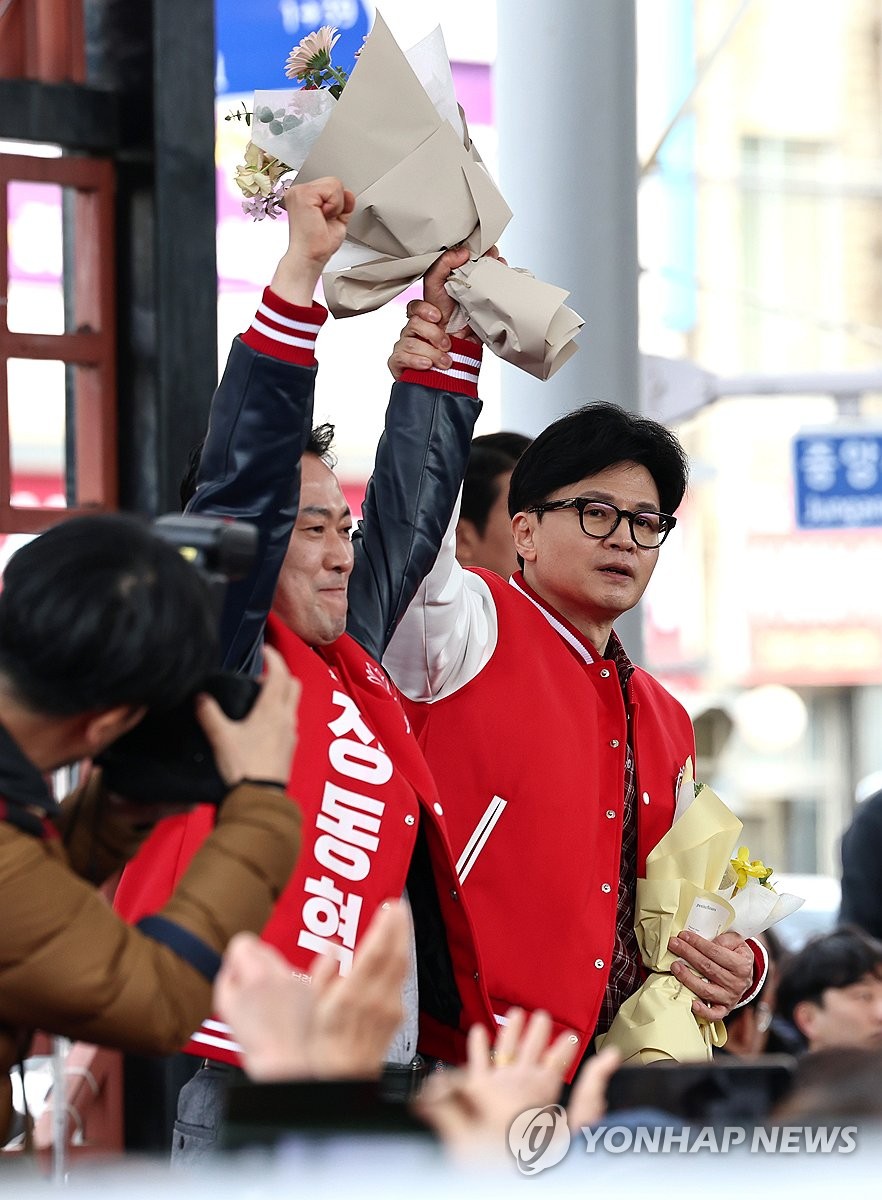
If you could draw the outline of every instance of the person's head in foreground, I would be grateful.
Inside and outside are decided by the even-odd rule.
[[[810,1051],[847,1047],[870,1049],[882,1048],[882,944],[855,927],[844,926],[810,941],[783,964],[779,981],[777,1003],[779,1013],[794,1024],[805,1039]]]
[[[615,619],[639,603],[657,562],[659,549],[676,522],[673,514],[685,495],[688,472],[687,458],[675,436],[659,423],[607,403],[593,403],[566,415],[545,429],[522,455],[512,473],[508,503],[516,549],[526,582],[603,652]]]
[[[14,553],[5,570],[0,598],[0,721],[41,771],[95,755],[139,721],[148,709],[169,709],[185,699],[217,665],[216,621],[205,582],[171,545],[156,537],[144,523],[128,516],[105,514],[67,519]]]

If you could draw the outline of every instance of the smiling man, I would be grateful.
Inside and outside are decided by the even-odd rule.
[[[287,628],[295,631],[307,645],[315,647],[332,644],[345,632],[348,612],[348,587],[354,564],[354,551],[351,539],[352,517],[335,474],[325,460],[330,453],[333,426],[324,426],[313,430],[301,461],[300,507],[289,544],[282,563],[273,600],[273,612]]]
[[[508,505],[519,570],[507,581],[488,571],[461,569],[449,540],[391,642],[383,663],[411,703],[408,710],[445,806],[463,896],[474,918],[491,1001],[498,1020],[511,1004],[550,1010],[558,1029],[570,1026],[586,1040],[607,1029],[622,1002],[640,986],[642,975],[634,928],[635,887],[649,852],[671,825],[678,782],[686,760],[695,757],[693,728],[684,708],[651,676],[631,663],[613,628],[616,619],[641,601],[687,486],[687,460],[676,438],[661,425],[609,404],[593,404],[565,416],[545,430],[522,455],[511,477]],[[762,957],[734,934],[725,934],[712,942],[688,934],[671,942],[680,959],[673,972],[695,995],[694,1012],[709,1019],[721,1018],[753,991],[753,975],[762,975]]]
[[[340,486],[328,462],[332,426],[312,430],[315,340],[327,312],[311,300],[322,270],[342,241],[355,198],[335,179],[324,179],[288,189],[289,243],[249,330],[235,341],[223,380],[215,396],[190,512],[248,519],[258,526],[261,554],[252,575],[227,589],[221,636],[228,666],[245,671],[260,658],[266,640],[302,681],[303,701],[291,788],[303,811],[302,853],[262,935],[298,970],[308,973],[317,954],[329,957],[347,975],[364,930],[383,902],[407,892],[411,931],[409,971],[404,993],[405,1019],[387,1055],[406,1083],[416,1079],[417,1003],[421,1003],[420,1044],[431,1056],[462,1058],[469,1024],[491,1020],[466,906],[457,899],[454,863],[435,786],[394,690],[379,662],[392,631],[437,554],[463,476],[472,429],[480,408],[476,392],[480,345],[464,338],[445,339],[438,365],[449,374],[432,373],[425,385],[400,383],[394,386],[359,529],[349,540],[353,522]],[[182,1091],[174,1144],[175,1158],[195,1158],[211,1149],[216,1137],[220,1097],[240,1047],[224,1023],[208,1019],[186,1048],[208,1063]],[[215,814],[205,809],[158,829],[123,877],[116,903],[125,916],[136,920],[170,884],[210,829]],[[427,273],[424,290],[430,297],[468,253],[450,249]]]

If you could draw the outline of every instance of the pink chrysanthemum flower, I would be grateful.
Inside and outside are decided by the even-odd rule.
[[[319,29],[306,35],[290,53],[286,62],[285,73],[287,78],[296,79],[304,79],[307,75],[326,69],[330,63],[331,52],[340,35],[333,26],[324,26]]]

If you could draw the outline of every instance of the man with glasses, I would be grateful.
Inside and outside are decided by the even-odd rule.
[[[488,990],[499,1021],[511,1005],[549,1009],[557,1028],[575,1029],[583,1045],[608,1028],[621,1003],[641,985],[642,972],[634,928],[635,887],[649,852],[671,825],[677,788],[686,760],[695,757],[694,734],[687,712],[656,680],[631,663],[612,626],[643,597],[685,491],[688,465],[679,441],[662,425],[609,404],[593,403],[548,426],[525,452],[512,473],[508,508],[520,570],[507,581],[487,571],[461,569],[450,537],[393,639],[383,662],[409,702],[408,713],[439,786],[463,891],[476,925]],[[672,941],[676,977],[695,994],[695,1014],[715,1021],[756,992],[750,983],[763,956],[732,933],[711,942],[686,934]]]

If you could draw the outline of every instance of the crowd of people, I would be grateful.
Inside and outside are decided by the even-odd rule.
[[[12,557],[0,599],[0,879],[5,915],[0,972],[0,1137],[10,1122],[8,1071],[24,1057],[34,1027],[131,1051],[165,1054],[184,1048],[198,1068],[181,1092],[173,1156],[191,1164],[216,1151],[228,1088],[242,1083],[382,1079],[460,1157],[501,1149],[517,1114],[562,1101],[573,1128],[597,1122],[619,1054],[592,1046],[645,977],[634,929],[636,885],[649,853],[672,824],[679,780],[695,758],[694,729],[682,705],[630,659],[613,626],[643,598],[687,486],[687,456],[670,430],[613,404],[595,403],[563,416],[532,440],[510,433],[474,439],[482,345],[467,328],[448,333],[455,307],[443,285],[469,251],[447,249],[428,272],[388,363],[394,380],[385,425],[357,529],[334,471],[331,426],[313,427],[314,347],[327,312],[313,299],[323,269],[344,238],[355,201],[338,180],[325,179],[288,189],[289,243],[248,331],[234,342],[185,497],[190,516],[245,520],[257,527],[258,551],[251,573],[227,587],[219,634],[204,582],[176,551],[129,517],[85,517],[61,523]],[[682,932],[671,940],[674,976],[700,1022],[726,1021],[729,1055],[759,1062],[770,1046],[807,1055],[800,1111],[818,1116],[834,1091],[845,1108],[852,1072],[837,1076],[839,1048],[882,1054],[882,945],[847,926],[783,961],[772,939]],[[191,702],[227,792],[220,806],[137,802],[112,790],[99,767],[59,806],[42,780],[47,770],[96,757],[145,717]],[[203,689],[216,665],[263,681],[249,714],[235,721]],[[871,1074],[853,1097],[861,1113],[878,1113]],[[97,889],[126,863],[111,910]]]

